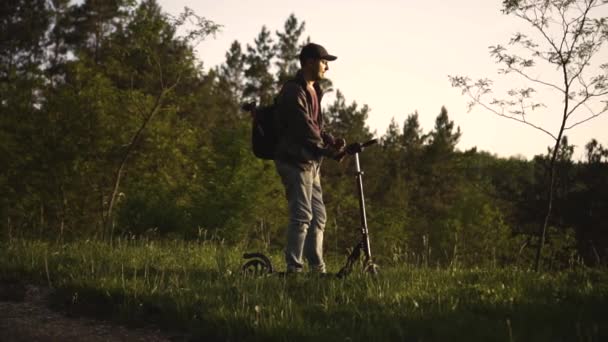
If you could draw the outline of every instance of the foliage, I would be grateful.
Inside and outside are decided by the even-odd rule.
[[[182,339],[295,341],[306,340],[418,340],[433,341],[458,340],[477,341],[500,340],[526,340],[543,341],[588,339],[601,341],[607,333],[608,275],[605,269],[572,268],[559,273],[536,273],[514,268],[417,268],[401,263],[385,267],[376,279],[357,272],[345,279],[308,276],[250,278],[239,273],[241,250],[206,241],[193,242],[120,239],[113,245],[85,240],[67,244],[51,244],[39,241],[15,240],[1,245],[0,252],[0,283],[39,284],[53,287],[51,300],[54,308],[75,315],[85,315],[126,323],[147,322],[171,331],[179,331]]]
[[[490,54],[502,67],[498,74],[506,75],[513,74],[524,80],[525,84],[522,88],[507,90],[507,99],[493,97],[493,82],[487,78],[474,81],[465,76],[449,76],[452,86],[461,89],[463,95],[467,95],[471,100],[469,104],[470,109],[477,105],[498,116],[516,121],[533,128],[551,137],[554,142],[548,166],[546,192],[546,205],[545,214],[537,231],[538,240],[535,264],[535,269],[539,270],[541,266],[542,252],[553,211],[559,154],[564,141],[566,131],[608,112],[608,103],[605,99],[608,94],[608,64],[602,64],[589,75],[590,66],[596,61],[608,39],[608,17],[601,17],[599,8],[608,4],[605,0],[561,0],[549,1],[527,0],[504,0],[503,5],[503,13],[518,17],[531,26],[532,34],[516,32],[509,42],[509,48],[500,45],[490,46]],[[550,113],[556,112],[552,106],[548,106],[535,100],[538,85],[555,92],[561,102],[557,109],[558,116],[554,119],[559,127],[556,131],[543,126],[532,116],[533,112],[544,109]],[[539,77],[540,70],[553,70],[552,74]]]
[[[240,104],[251,99],[263,104],[272,101],[281,83],[298,71],[297,51],[305,42],[305,23],[291,14],[279,32],[263,26],[251,45],[234,41],[221,65],[206,69],[193,52],[197,42],[217,32],[221,26],[187,9],[177,17],[165,14],[155,1],[86,1],[82,2],[13,0],[1,5],[0,94],[0,188],[0,226],[3,240],[27,236],[61,240],[82,237],[111,241],[128,236],[152,236],[189,239],[212,238],[230,246],[275,251],[283,247],[287,215],[283,189],[272,162],[255,159],[250,150],[249,115],[240,111]],[[379,138],[379,143],[360,155],[373,255],[380,263],[403,262],[423,266],[439,265],[457,267],[518,264],[529,260],[532,243],[527,237],[542,216],[548,156],[537,156],[534,160],[504,159],[477,150],[459,151],[457,145],[462,133],[441,105],[433,129],[423,131],[416,111],[401,122],[395,119],[382,135],[370,131],[366,121],[372,109],[348,98],[328,80],[322,85],[336,96],[324,109],[328,131],[351,142]],[[566,267],[580,256],[588,264],[603,264],[608,259],[608,240],[604,229],[607,187],[605,176],[608,152],[594,139],[587,146],[587,161],[574,162],[568,140],[562,139],[558,148],[555,214],[549,224],[555,235],[548,240],[550,252],[545,260],[554,268]],[[358,240],[359,224],[358,198],[354,187],[354,158],[346,158],[340,163],[325,159],[322,174],[328,216],[326,250],[330,257],[343,255]]]

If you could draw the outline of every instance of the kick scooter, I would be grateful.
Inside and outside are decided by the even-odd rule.
[[[355,157],[355,169],[356,183],[359,201],[360,225],[361,223],[360,232],[361,235],[360,240],[353,248],[347,259],[346,263],[336,275],[339,278],[343,278],[349,275],[353,270],[354,265],[364,253],[363,268],[364,272],[374,275],[378,274],[378,266],[374,263],[372,259],[366,213],[362,179],[363,173],[360,166],[359,154],[366,148],[377,143],[377,139],[373,139],[363,143],[355,143],[348,145],[342,153],[334,158],[339,160],[347,154]],[[272,274],[276,272],[269,258],[261,253],[245,253],[243,256],[247,261],[242,265],[241,269],[243,273],[257,275]]]

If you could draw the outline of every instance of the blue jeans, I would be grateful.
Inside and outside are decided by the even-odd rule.
[[[305,257],[312,272],[325,273],[326,269],[323,257],[323,237],[326,220],[326,212],[322,197],[322,190],[320,180],[320,163],[315,161],[312,166],[303,170],[295,165],[277,160],[275,162],[277,171],[285,187],[289,213],[289,223],[287,229],[287,244],[285,252],[285,258],[288,272],[299,272],[303,270],[303,256]]]

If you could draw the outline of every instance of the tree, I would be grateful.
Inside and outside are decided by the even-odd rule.
[[[294,77],[299,67],[299,61],[297,57],[302,46],[299,44],[300,38],[305,28],[305,22],[300,23],[293,13],[291,14],[285,23],[284,28],[284,32],[277,31],[276,33],[278,40],[275,47],[277,54],[277,59],[276,66],[278,67],[277,78],[279,84],[282,84],[289,79]]]
[[[591,164],[601,163],[602,158],[608,158],[608,149],[603,148],[603,146],[598,143],[596,139],[592,139],[590,142],[585,145],[587,161]]]
[[[42,62],[44,55],[44,37],[51,20],[51,14],[46,5],[46,1],[42,0],[11,0],[7,1],[3,1],[0,7],[0,80],[4,81],[8,81],[10,77],[16,74],[23,74],[27,72],[37,72],[38,65]]]
[[[235,99],[239,100],[243,97],[244,79],[245,57],[242,52],[241,44],[237,41],[234,41],[231,46],[229,51],[226,54],[226,60],[224,64],[220,66],[219,72],[220,78],[220,82],[225,82],[228,90]]]
[[[346,104],[346,98],[342,92],[338,89],[334,102],[328,106],[324,112],[327,118],[327,127],[329,131],[336,136],[345,138],[349,142],[353,142],[357,141],[362,142],[371,138],[371,134],[368,127],[365,122],[368,117],[370,109],[367,105],[359,106],[355,101],[350,104]]]
[[[458,169],[458,156],[455,151],[455,147],[461,135],[459,126],[454,131],[454,122],[449,119],[447,109],[442,106],[435,120],[435,125],[432,131],[425,135],[426,141],[420,159],[420,165],[417,170],[419,177],[419,186],[416,190],[416,195],[420,202],[415,205],[422,220],[418,225],[420,234],[426,237],[427,247],[433,246],[436,251],[442,251],[444,255],[443,259],[447,261],[447,252],[451,247],[452,243],[450,234],[453,227],[448,223],[453,213],[455,204],[461,194],[462,176]],[[426,255],[429,260],[428,249]]]
[[[328,229],[334,230],[335,241],[328,236],[327,244],[333,243],[336,249],[349,248],[355,239],[357,232],[356,228],[360,225],[358,218],[358,199],[355,192],[355,184],[350,176],[354,167],[354,158],[347,157],[340,163],[329,160],[323,163],[322,175],[323,179],[324,197],[328,214]],[[338,90],[334,101],[323,111],[327,120],[326,129],[335,136],[344,138],[347,142],[363,142],[371,139],[372,135],[369,131],[369,127],[365,124],[370,108],[366,105],[360,106],[355,102],[347,103],[346,99],[342,93]],[[367,151],[361,155],[361,166],[369,174],[374,174],[370,167],[374,162]],[[370,202],[368,196],[371,192],[370,182],[373,178],[365,178],[364,182],[366,198],[366,204],[369,210]],[[369,151],[378,148],[373,146]]]
[[[574,212],[570,221],[577,225],[578,242],[583,256],[589,262],[597,265],[606,264],[608,253],[608,235],[605,228],[608,215],[605,209],[608,205],[608,162],[608,149],[604,148],[594,138],[586,145],[587,155],[587,162],[582,165],[577,178],[578,183],[574,188],[574,194],[569,200],[573,207],[579,209]]]
[[[411,205],[412,201],[411,184],[405,179],[412,176],[404,167],[406,163],[406,153],[399,125],[393,117],[385,133],[381,138],[380,147],[375,148],[382,153],[371,152],[374,157],[370,162],[380,166],[373,169],[369,168],[372,165],[367,165],[369,170],[373,170],[374,179],[369,179],[368,183],[369,203],[374,205],[374,213],[370,215],[375,225],[375,229],[378,233],[374,239],[374,244],[384,250],[392,252],[392,260],[397,261],[403,257],[402,251],[406,249],[411,231],[407,229],[410,224]]]
[[[0,211],[8,217],[2,220],[1,225],[7,224],[10,233],[13,226],[25,225],[25,222],[34,222],[34,216],[41,216],[36,224],[40,224],[44,215],[44,200],[40,198],[31,185],[34,178],[41,183],[43,171],[37,158],[45,154],[41,151],[47,148],[37,137],[40,132],[40,123],[45,116],[41,109],[42,102],[41,91],[45,83],[43,68],[45,53],[45,35],[51,22],[51,13],[48,9],[44,0],[10,0],[0,3],[0,165],[0,192],[3,193]]]
[[[426,138],[423,136],[418,117],[419,117],[418,112],[414,112],[407,117],[404,123],[403,129],[402,140],[402,144],[406,151],[411,152],[419,151],[422,147],[425,142]]]
[[[460,127],[458,127],[454,133],[454,122],[449,120],[447,109],[443,105],[440,112],[440,114],[436,117],[434,130],[429,134],[428,138],[430,138],[429,147],[433,153],[440,154],[453,152],[461,136]]]
[[[601,48],[608,39],[608,17],[593,17],[594,13],[608,2],[604,0],[504,0],[502,13],[513,15],[525,21],[538,35],[538,39],[519,32],[514,34],[509,43],[510,49],[500,45],[490,46],[490,53],[503,68],[498,71],[502,75],[514,74],[522,79],[530,85],[523,88],[509,90],[507,99],[498,99],[486,100],[492,92],[492,81],[488,79],[481,79],[473,83],[470,78],[461,76],[449,76],[453,87],[460,88],[471,100],[469,108],[479,105],[494,114],[504,118],[511,119],[538,130],[551,137],[554,141],[548,173],[547,207],[543,222],[538,231],[538,242],[534,268],[540,271],[542,251],[552,211],[557,159],[561,141],[566,131],[595,118],[608,111],[608,64],[601,64],[598,73],[590,77],[586,75],[593,59],[600,55]],[[530,120],[528,115],[532,111],[542,109],[545,105],[535,100],[536,89],[532,86],[540,86],[555,91],[562,100],[559,121],[559,128],[556,133]],[[538,65],[553,67],[560,82],[554,82],[551,77],[539,78],[534,71]],[[579,113],[586,108],[589,114],[581,118]],[[523,52],[510,52],[519,47]]]
[[[247,53],[245,58],[246,64],[245,74],[246,78],[246,83],[243,94],[247,101],[254,101],[260,104],[270,104],[274,97],[276,86],[275,80],[271,72],[272,61],[275,56],[275,50],[270,31],[264,25],[254,42],[256,46],[247,45]]]
[[[162,12],[154,0],[149,0],[140,5],[136,14],[129,26],[132,35],[137,37],[138,44],[132,47],[125,45],[127,56],[134,56],[131,76],[141,83],[139,89],[127,92],[133,115],[140,119],[126,146],[120,154],[120,161],[116,170],[107,212],[107,217],[111,219],[113,206],[115,202],[122,173],[129,159],[133,156],[155,116],[162,112],[168,113],[175,112],[171,105],[175,98],[187,97],[187,89],[198,83],[200,75],[200,65],[196,65],[193,50],[194,44],[219,30],[220,26],[205,18],[197,15],[188,8],[177,18],[171,18]],[[185,35],[177,35],[178,29],[189,23],[193,24],[194,28],[187,31]],[[182,86],[183,82],[187,82],[191,85]],[[170,127],[166,130],[171,131]]]
[[[90,56],[93,61],[97,64],[101,62],[103,51],[107,46],[105,43],[112,33],[120,30],[124,21],[128,16],[128,11],[133,5],[131,1],[127,0],[108,0],[104,1],[90,0],[86,0],[82,4],[71,7],[70,17],[73,28],[67,35],[67,41],[73,45],[80,47],[80,51],[85,52],[82,48],[86,46],[86,51]],[[144,1],[148,6],[153,4],[156,5],[154,2]],[[59,5],[56,9],[60,9]]]

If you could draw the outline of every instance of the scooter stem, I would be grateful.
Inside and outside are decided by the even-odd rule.
[[[355,153],[355,162],[356,172],[357,186],[359,198],[359,203],[361,226],[361,231],[363,243],[363,249],[366,256],[366,262],[371,262],[371,251],[368,230],[366,214],[362,180],[363,172],[360,167],[359,157],[359,153]]]

